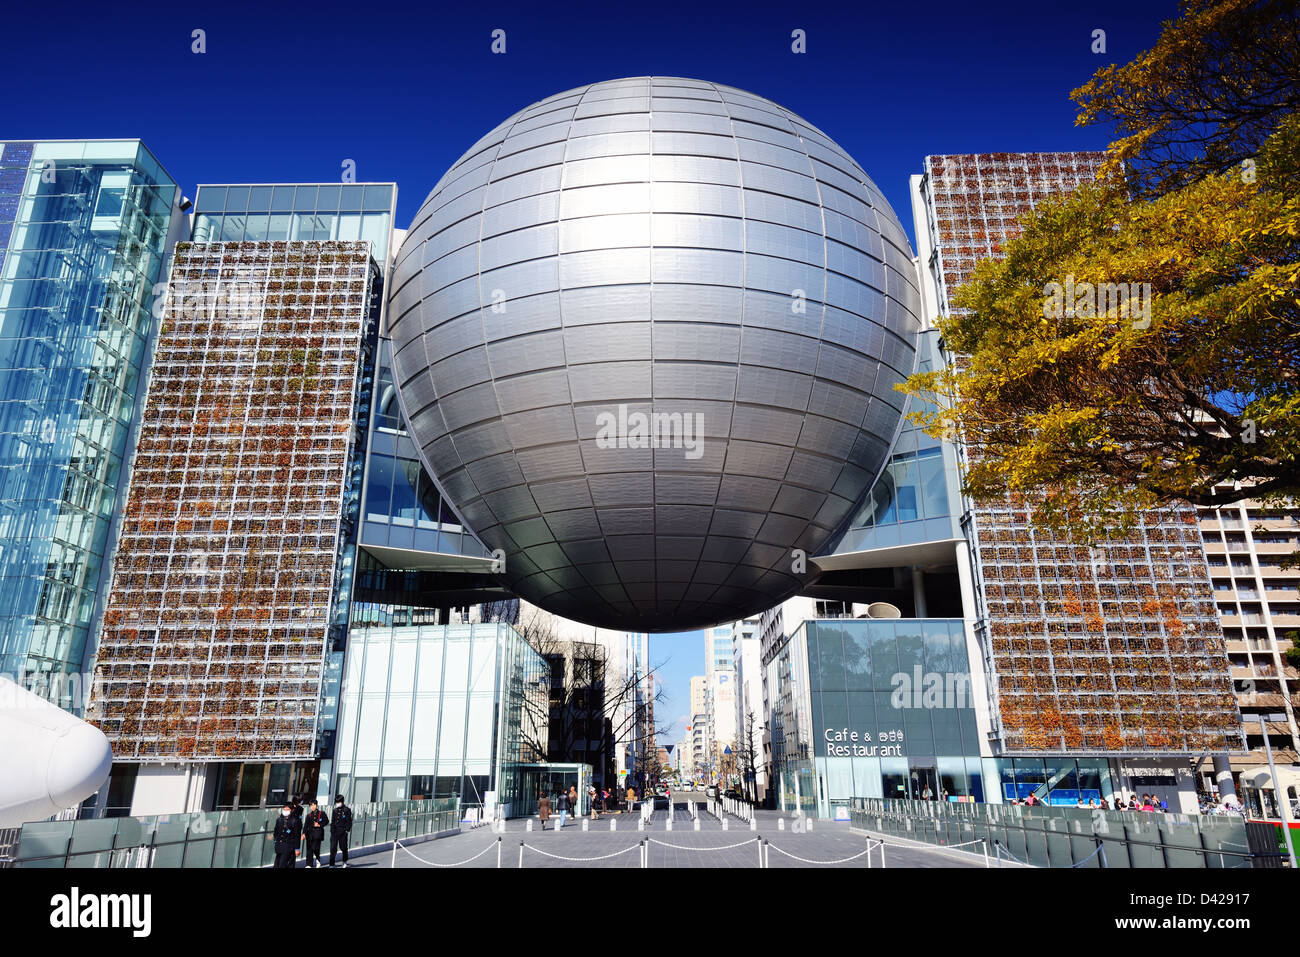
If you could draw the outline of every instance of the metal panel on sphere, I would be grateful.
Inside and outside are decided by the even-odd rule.
[[[424,203],[396,260],[390,316],[400,394],[425,463],[485,543],[504,552],[509,587],[543,608],[581,622],[636,631],[686,630],[749,616],[796,593],[809,578],[791,562],[795,549],[813,556],[843,521],[879,471],[899,425],[903,400],[891,386],[914,370],[920,304],[905,231],[867,174],[823,133],[769,100],[734,88],[694,80],[656,77],[608,81],[551,96],[511,117],[473,146],[443,177]]]

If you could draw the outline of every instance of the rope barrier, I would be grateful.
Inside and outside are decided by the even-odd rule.
[[[769,842],[767,846],[790,858],[807,864],[822,865],[832,865],[845,863],[861,857],[871,852],[875,848],[869,846],[863,851],[850,857],[836,860],[826,861],[818,861],[802,858],[785,851]]]
[[[420,857],[398,843],[397,846],[403,851],[420,862],[430,866],[439,867],[453,867],[462,866],[476,860],[493,849],[498,844],[494,843],[488,844],[482,851],[470,858],[456,863],[446,864],[430,861]]]
[[[1000,842],[994,840],[995,854],[999,858],[1004,854],[1012,860],[1024,866],[1030,866],[1026,862],[1022,861],[1008,850],[1003,847]]]
[[[560,855],[551,853],[531,845],[521,844],[521,847],[525,847],[536,852],[552,858],[572,862],[583,862],[603,860],[616,857],[629,851],[638,849],[642,846],[638,843],[611,854],[596,857],[584,858],[567,857]]]
[[[948,844],[935,845],[933,846],[945,848],[953,849],[970,845],[983,843],[985,839],[978,839],[957,844]]]
[[[1085,864],[1100,853],[1105,846],[1099,843],[1095,851],[1083,860],[1069,866],[1069,868],[1078,868]]]
[[[758,842],[757,838],[731,845],[715,847],[694,847],[671,844],[651,838],[647,842],[675,849],[710,851],[717,851],[731,849]]]

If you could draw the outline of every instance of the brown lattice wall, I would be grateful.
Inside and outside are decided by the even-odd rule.
[[[1184,507],[1145,512],[1127,539],[1090,548],[1050,537],[1032,527],[1026,506],[1008,501],[972,509],[970,528],[980,587],[980,634],[988,656],[1003,751],[1174,752],[1239,749],[1242,745],[1239,717],[1194,511]],[[938,257],[931,267],[945,302],[970,277],[979,258],[1001,255],[1006,242],[1020,232],[1020,218],[1042,199],[1069,191],[1094,178],[1104,156],[1099,152],[949,155],[926,158],[926,190]]]
[[[356,384],[372,278],[368,242],[305,242],[180,244],[173,267],[168,307],[157,347],[98,654],[91,715],[109,737],[118,758],[300,758],[312,756],[356,397]]]

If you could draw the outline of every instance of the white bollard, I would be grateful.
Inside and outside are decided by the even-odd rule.
[[[616,819],[610,819],[610,825],[609,829],[612,833],[617,830],[617,823]]]
[[[722,818],[722,830],[728,830],[728,821],[726,818]]]
[[[638,820],[638,831],[645,831],[645,822],[644,818]]]
[[[666,831],[673,831],[673,821],[670,817],[666,822]]]
[[[810,817],[805,823],[805,830],[810,833],[813,829],[813,823]]]
[[[693,828],[696,832],[700,830],[700,822],[698,818],[695,818],[693,822]]]
[[[581,824],[581,830],[585,832],[589,830],[589,823],[587,818],[583,818]]]
[[[785,818],[778,818],[778,831],[785,831]]]
[[[526,823],[526,831],[530,832],[533,831],[533,821],[530,817]]]
[[[756,831],[757,827],[756,820],[751,818],[750,821],[750,831]]]

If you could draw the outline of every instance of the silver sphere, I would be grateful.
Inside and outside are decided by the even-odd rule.
[[[468,150],[427,196],[398,254],[388,312],[400,398],[425,464],[485,544],[506,554],[505,576],[516,594],[563,617],[631,632],[689,630],[748,616],[794,595],[812,576],[811,558],[843,524],[882,468],[900,423],[903,399],[892,387],[914,370],[920,307],[910,246],[896,216],[867,174],[823,132],[775,103],[738,89],[691,79],[646,77],[605,81],[551,96],[513,115]]]

